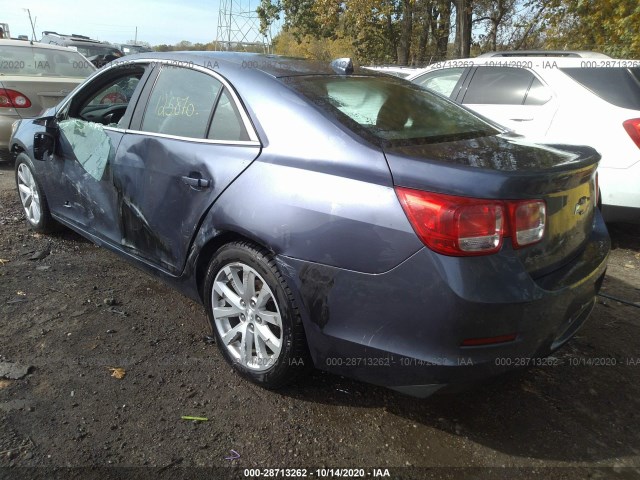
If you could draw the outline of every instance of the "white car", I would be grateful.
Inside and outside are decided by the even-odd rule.
[[[410,67],[402,66],[365,66],[362,68],[387,74],[401,78],[406,78],[414,74],[419,71],[419,69]]]
[[[435,91],[536,142],[591,145],[603,156],[598,170],[603,214],[608,222],[622,221],[640,224],[640,60],[610,59],[603,55],[560,56],[482,57],[447,61],[434,64],[408,77],[410,81]]]

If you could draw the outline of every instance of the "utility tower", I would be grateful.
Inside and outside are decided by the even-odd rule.
[[[260,22],[256,9],[259,4],[259,0],[220,0],[220,5],[219,16],[216,39],[216,50],[252,51],[256,52],[271,53],[271,35],[269,31],[266,37],[260,31]]]

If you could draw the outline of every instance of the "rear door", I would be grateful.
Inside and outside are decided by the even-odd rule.
[[[202,68],[163,64],[153,87],[134,113],[130,129],[121,141],[114,169],[114,183],[118,196],[118,213],[122,230],[121,245],[131,253],[172,274],[179,274],[184,266],[190,246],[201,220],[218,196],[260,153],[260,143],[231,85],[215,72]]]
[[[557,109],[557,101],[550,88],[529,70],[523,68],[488,66],[478,66],[473,69],[469,83],[458,96],[458,101],[490,119],[523,135],[536,139],[542,139],[549,128]]]

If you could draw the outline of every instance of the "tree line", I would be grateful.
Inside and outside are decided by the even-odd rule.
[[[337,0],[262,0],[257,10],[262,31],[266,32],[274,22],[282,22],[282,29],[274,38],[275,51],[282,54],[299,55],[325,60],[346,55],[354,57],[362,63],[383,63],[403,65],[421,65],[445,59],[470,57],[488,51],[519,49],[555,49],[594,50],[619,58],[640,58],[640,2],[635,0]]]

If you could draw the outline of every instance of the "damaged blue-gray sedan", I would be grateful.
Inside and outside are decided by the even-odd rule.
[[[604,276],[610,241],[597,206],[597,152],[588,147],[531,144],[444,98],[403,80],[356,69],[347,58],[327,65],[248,53],[184,53],[141,54],[112,63],[91,76],[55,108],[15,125],[10,148],[16,160],[16,181],[27,221],[36,231],[47,231],[61,224],[120,255],[205,305],[221,354],[238,373],[263,387],[276,388],[294,380],[311,366],[419,396],[491,377],[521,365],[536,364],[570,339],[589,316]]]

